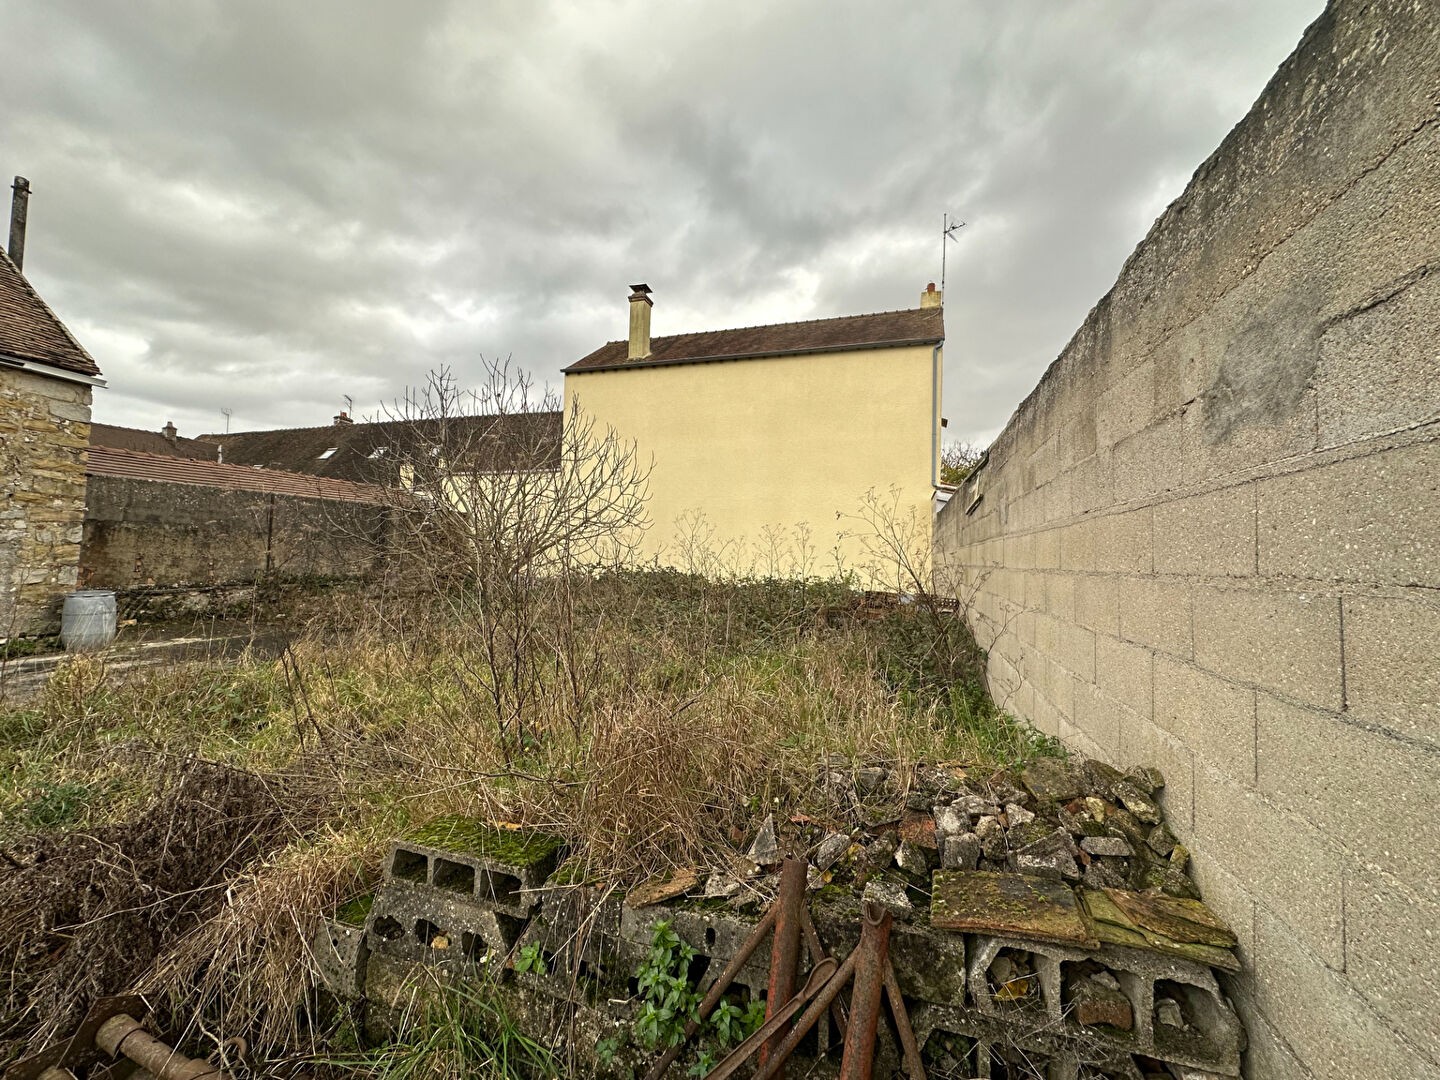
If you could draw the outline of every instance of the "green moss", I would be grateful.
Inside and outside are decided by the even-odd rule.
[[[557,854],[565,843],[561,837],[538,831],[521,829],[515,830],[499,829],[472,818],[459,815],[454,815],[436,819],[410,833],[406,838],[412,843],[451,852],[489,859],[512,866],[525,868],[538,866]]]
[[[364,926],[374,902],[374,893],[352,899],[336,910],[333,917],[335,921],[351,926]]]

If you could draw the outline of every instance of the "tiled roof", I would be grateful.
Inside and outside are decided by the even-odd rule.
[[[218,448],[215,444],[197,439],[177,437],[172,441],[160,432],[95,423],[90,426],[90,445],[122,450],[129,450],[195,460],[217,461]]]
[[[561,415],[558,411],[502,415],[458,416],[443,420],[397,420],[199,436],[203,440],[222,446],[225,463],[257,466],[373,484],[396,484],[402,462],[418,460],[434,446],[445,446],[444,455],[452,468],[464,464],[482,471],[496,471],[512,467],[554,467],[558,462],[561,433]]]
[[[0,250],[0,355],[36,362],[68,371],[93,376],[101,374],[95,362],[37,293],[7,255]]]
[[[657,337],[651,339],[651,356],[633,361],[627,359],[627,341],[610,342],[563,370],[567,373],[766,357],[859,349],[938,344],[944,337],[942,307],[934,307]]]
[[[383,503],[387,498],[387,492],[377,487],[294,473],[207,461],[188,460],[171,456],[118,449],[104,446],[91,446],[88,453],[87,475],[132,479],[308,497],[360,502]]]

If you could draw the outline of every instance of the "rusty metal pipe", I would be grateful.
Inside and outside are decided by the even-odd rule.
[[[220,1067],[204,1061],[189,1058],[149,1034],[140,1022],[122,1012],[108,1019],[95,1035],[95,1045],[111,1057],[124,1056],[162,1080],[199,1080],[205,1078],[228,1080],[228,1075]]]
[[[769,1062],[758,1070],[750,1080],[769,1080],[790,1056],[803,1038],[825,1013],[852,975],[856,966],[858,949],[850,953],[821,991],[795,1023],[789,1033],[773,1053]]]
[[[871,1080],[876,1035],[888,962],[888,945],[893,915],[888,911],[867,903],[863,913],[861,939],[856,951],[859,955],[851,999],[850,1021],[846,1036],[839,1076],[841,1080]]]
[[[803,923],[802,914],[806,889],[807,863],[794,858],[786,858],[782,866],[779,892],[775,907],[777,913],[767,992],[766,1011],[767,1021],[794,997],[800,954]],[[761,1045],[758,1064],[764,1066],[785,1035],[784,1024]],[[784,1080],[783,1064],[774,1074],[777,1080]]]
[[[898,1033],[904,1057],[903,1063],[910,1080],[926,1080],[926,1072],[918,1043],[905,1006],[893,966],[887,959],[885,970],[884,989]]]
[[[818,963],[829,956],[820,940],[808,906],[802,906],[802,928],[805,941],[813,963]],[[838,996],[831,1004],[831,1016],[835,1024],[838,1037],[843,1040],[847,1027],[845,1009]]]
[[[725,1080],[737,1070],[762,1046],[777,1032],[817,994],[821,992],[838,969],[838,963],[832,958],[824,958],[813,968],[804,987],[758,1029],[737,1046],[706,1075],[707,1080]]]
[[[730,985],[768,932],[775,924],[777,909],[776,905],[772,905],[765,914],[713,984],[697,1010],[697,1019],[687,1023],[681,1041],[666,1051],[646,1074],[644,1080],[659,1080],[678,1057],[700,1026],[708,1017]]]

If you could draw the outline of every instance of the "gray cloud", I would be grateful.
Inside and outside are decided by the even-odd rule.
[[[938,270],[940,213],[953,210],[969,223],[949,254],[946,408],[952,435],[983,441],[996,432],[1102,293],[1155,217],[1243,112],[1322,6],[1321,0],[1109,0],[919,3],[894,12],[880,6],[807,0],[780,5],[460,3],[384,4],[137,0],[124,4],[8,4],[0,169],[29,176],[35,188],[26,261],[29,275],[100,361],[112,388],[96,396],[96,419],[155,429],[172,418],[188,433],[219,428],[226,406],[238,428],[326,423],[348,393],[368,413],[441,363],[473,375],[480,355],[507,356],[558,385],[559,368],[624,331],[626,285],[645,279],[656,289],[656,333],[912,306]]]

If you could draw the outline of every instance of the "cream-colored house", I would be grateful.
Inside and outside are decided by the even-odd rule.
[[[939,457],[943,321],[941,295],[931,284],[916,309],[651,338],[652,302],[648,285],[632,286],[628,340],[610,342],[564,370],[566,410],[573,404],[653,457],[649,510],[652,523],[641,543],[641,556],[690,570],[714,566],[760,574],[829,573],[837,566],[864,571],[868,556],[856,516],[868,491],[892,504],[917,535],[928,536]]]

